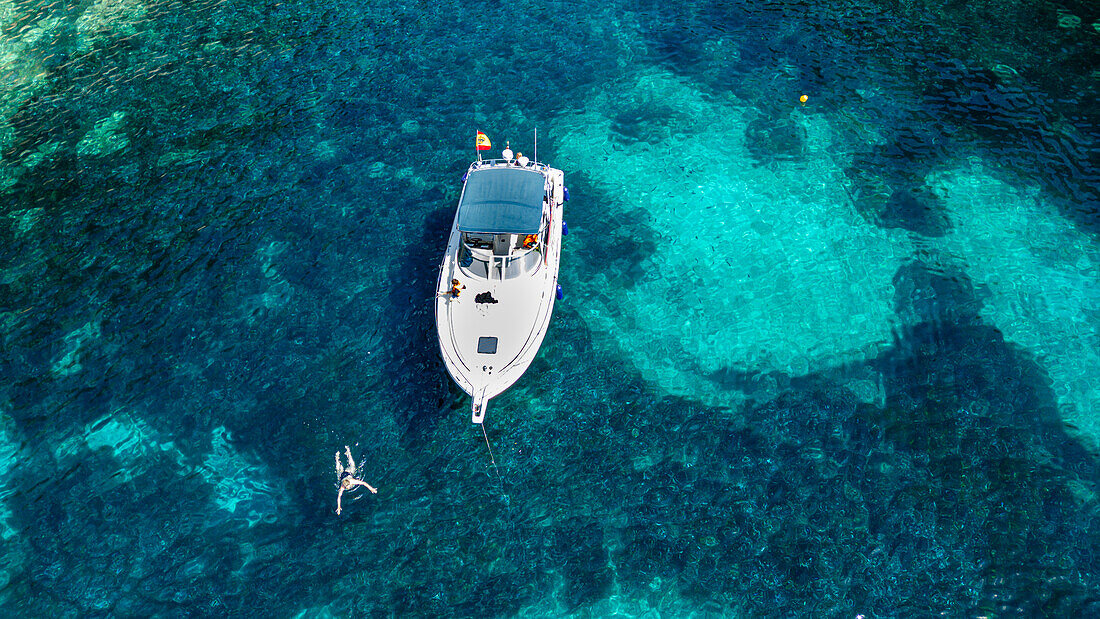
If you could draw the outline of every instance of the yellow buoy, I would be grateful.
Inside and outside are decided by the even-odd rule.
[[[806,104],[808,100],[808,96],[804,94],[799,97],[799,99],[800,103],[804,105]]]

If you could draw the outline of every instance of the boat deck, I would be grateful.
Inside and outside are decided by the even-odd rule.
[[[540,316],[548,311],[549,297],[554,294],[554,286],[547,282],[548,269],[540,269],[534,276],[502,280],[464,277],[461,269],[456,269],[454,277],[467,287],[458,297],[453,297],[445,291],[437,302],[445,324],[450,325],[448,336],[454,349],[462,351],[477,351],[472,357],[455,359],[468,372],[483,373],[487,381],[495,373],[499,375],[528,348],[539,343],[534,341],[541,323]]]

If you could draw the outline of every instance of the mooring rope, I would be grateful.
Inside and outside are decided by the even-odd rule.
[[[498,480],[499,490],[507,505],[508,501],[508,497],[504,490],[503,478],[500,472],[499,467],[496,462],[485,428],[485,423],[480,424],[485,442],[486,445],[490,454],[491,461]]]
[[[490,454],[492,463],[495,467],[497,466],[495,460],[491,446],[489,442],[485,428],[484,423],[479,424],[482,430],[486,445]],[[498,474],[499,476],[499,469]]]

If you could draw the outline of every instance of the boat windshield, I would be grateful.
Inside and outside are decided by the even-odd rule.
[[[538,234],[541,226],[545,193],[545,178],[539,171],[510,167],[493,167],[470,171],[458,208],[458,227],[462,232],[485,234]]]

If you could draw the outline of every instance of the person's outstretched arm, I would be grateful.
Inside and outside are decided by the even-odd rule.
[[[340,515],[342,510],[341,503],[342,495],[344,491],[344,487],[343,489],[342,485],[338,493],[338,505],[336,511],[336,515]]]
[[[353,479],[351,483],[364,486],[373,493],[377,494],[377,489],[372,486],[366,482],[358,479]]]

